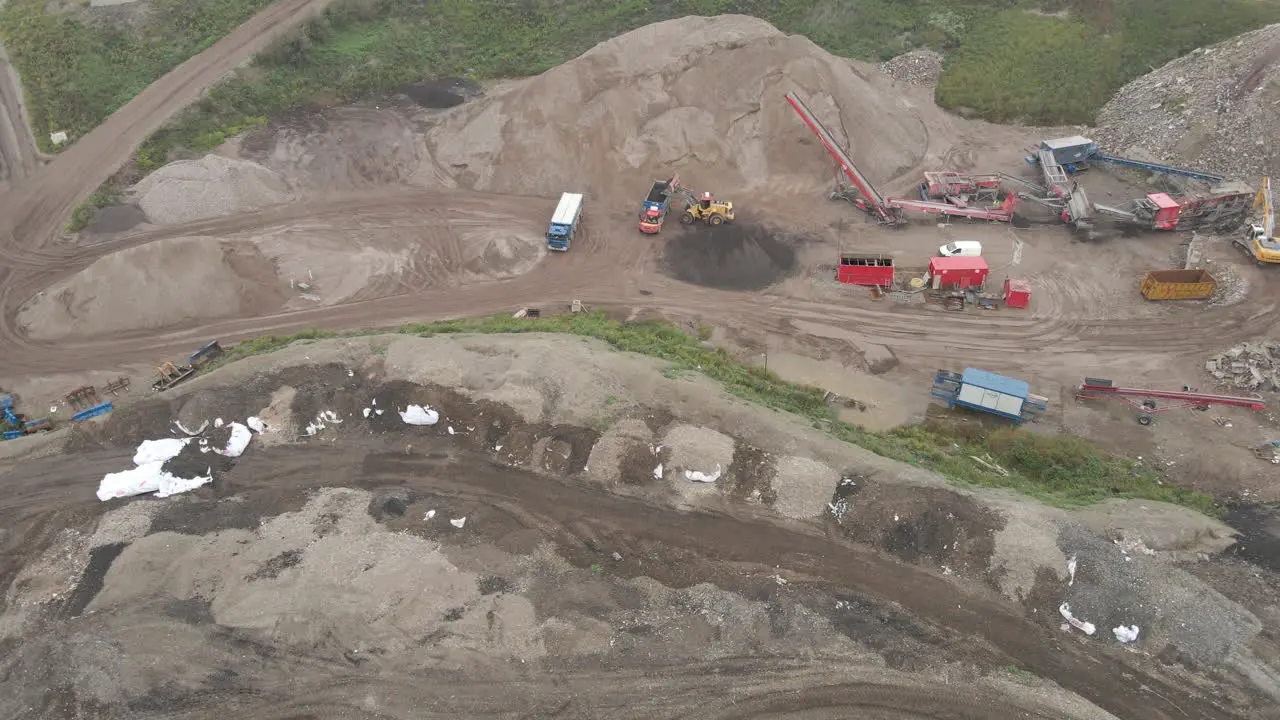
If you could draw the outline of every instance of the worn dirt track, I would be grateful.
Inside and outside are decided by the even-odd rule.
[[[1016,607],[985,590],[963,590],[938,574],[850,544],[818,526],[783,525],[749,510],[730,513],[672,512],[641,499],[600,492],[596,487],[503,468],[438,440],[424,446],[425,455],[407,456],[375,443],[365,448],[312,445],[248,455],[226,478],[220,493],[245,497],[249,508],[298,504],[335,472],[366,489],[394,487],[430,494],[441,507],[473,508],[489,541],[529,530],[552,542],[575,566],[594,563],[593,544],[629,549],[644,565],[620,564],[610,571],[624,577],[643,574],[673,588],[709,581],[726,590],[758,596],[762,579],[748,568],[784,568],[791,587],[813,592],[827,606],[839,598],[857,597],[895,605],[922,624],[914,634],[929,639],[940,654],[989,667],[1016,666],[1047,677],[1125,720],[1185,717],[1226,720],[1237,715],[1190,695],[1166,680],[1146,674],[1093,644],[1032,622]],[[727,663],[605,668],[563,667],[547,674],[519,672],[502,676],[503,692],[494,692],[496,678],[408,676],[388,667],[362,671],[327,657],[266,654],[254,671],[258,692],[210,693],[205,704],[163,717],[222,718],[230,708],[254,718],[324,717],[342,708],[345,717],[511,717],[632,717],[803,718],[847,717],[848,711],[861,711],[858,717],[986,720],[1062,718],[1057,711],[962,683],[924,688],[858,676],[867,669],[820,667],[787,658],[744,657]],[[98,514],[103,508],[91,499],[67,496],[67,486],[83,485],[89,470],[122,453],[100,452],[73,466],[53,458],[33,461],[0,500],[0,510],[25,509],[26,521],[39,526],[53,518],[30,508],[55,506],[62,519]],[[362,699],[376,695],[403,706],[371,712],[361,707]]]
[[[14,325],[16,310],[28,297],[109,252],[165,238],[192,235],[220,235],[285,224],[293,220],[356,215],[374,217],[386,213],[420,214],[424,224],[431,221],[422,208],[432,205],[463,205],[480,210],[487,203],[510,211],[511,198],[466,192],[427,190],[389,190],[308,201],[246,214],[140,233],[85,248],[47,251],[16,268],[0,293],[6,313],[4,361],[11,372],[78,371],[184,351],[212,336],[228,340],[316,327],[351,328],[394,325],[403,322],[500,312],[524,305],[557,305],[575,298],[594,306],[624,306],[741,322],[745,318],[767,329],[784,329],[795,322],[834,335],[853,335],[864,342],[891,345],[900,357],[931,361],[958,351],[974,362],[1003,360],[1011,353],[1021,354],[1022,361],[1051,371],[1077,354],[1142,357],[1204,354],[1236,339],[1266,334],[1279,296],[1264,289],[1250,304],[1166,320],[1089,318],[1077,307],[1041,315],[968,315],[940,318],[923,310],[891,307],[863,308],[768,295],[713,290],[682,283],[654,271],[661,247],[631,232],[629,215],[598,216],[568,254],[550,256],[533,271],[516,279],[457,288],[429,289],[342,305],[168,328],[157,333],[139,332],[61,342],[55,346],[28,341]],[[535,203],[527,209],[533,221],[539,210]],[[679,242],[679,230],[667,236]]]

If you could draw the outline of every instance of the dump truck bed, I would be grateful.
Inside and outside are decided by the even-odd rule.
[[[1210,297],[1216,289],[1217,281],[1208,271],[1201,269],[1169,270],[1148,272],[1141,282],[1140,289],[1143,296],[1149,300],[1171,300],[1204,299]]]
[[[645,201],[647,203],[652,203],[659,204],[663,203],[667,196],[666,192],[670,187],[670,183],[665,181],[660,181],[654,183]]]

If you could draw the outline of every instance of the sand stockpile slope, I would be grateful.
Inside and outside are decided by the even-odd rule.
[[[1256,184],[1259,175],[1280,173],[1280,24],[1275,24],[1191,53],[1125,85],[1099,113],[1097,139],[1110,150],[1135,157],[1149,156]]]
[[[160,327],[191,321],[252,315],[348,302],[429,289],[511,278],[532,270],[546,254],[543,230],[554,201],[537,198],[498,198],[446,191],[404,194],[402,200],[385,203],[375,211],[362,208],[363,198],[350,204],[351,212],[333,211],[222,237],[184,237],[161,240],[108,255],[34,299],[18,316],[33,337],[44,339]]]
[[[211,155],[196,160],[178,161],[164,166],[142,180],[134,188],[138,203],[151,222],[164,225],[178,224],[254,210],[290,201],[293,196],[286,183],[275,172],[253,162]]]
[[[142,328],[157,328],[193,320],[235,316],[280,307],[288,287],[277,279],[271,262],[250,243],[221,241],[217,238],[185,237],[135,247],[101,258],[82,272],[44,291],[20,312],[19,319],[33,338],[53,339],[69,335],[95,335]]]
[[[688,183],[725,193],[750,188],[809,192],[829,182],[829,165],[823,150],[782,96],[796,90],[842,141],[847,139],[862,169],[873,178],[887,178],[915,164],[929,140],[907,105],[876,89],[845,60],[832,56],[801,36],[788,36],[762,20],[732,15],[712,18],[690,17],[651,25],[609,40],[571,61],[450,113],[428,133],[434,158],[463,184],[498,192],[547,195],[578,187],[621,199],[642,197],[651,180],[677,169]]]

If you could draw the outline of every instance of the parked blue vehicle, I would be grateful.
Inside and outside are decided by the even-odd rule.
[[[584,199],[584,195],[580,193],[569,193],[565,192],[561,197],[553,215],[547,234],[547,247],[551,250],[563,252],[569,250],[574,235],[581,222]]]

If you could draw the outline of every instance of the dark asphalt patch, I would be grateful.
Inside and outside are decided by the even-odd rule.
[[[1239,503],[1228,506],[1225,522],[1240,533],[1235,544],[1227,551],[1232,554],[1258,566],[1273,570],[1280,571],[1280,504]]]
[[[731,290],[761,290],[785,278],[794,270],[796,262],[795,246],[804,240],[771,228],[747,223],[730,223],[716,227],[700,224],[680,228],[668,236],[664,250],[663,265],[666,273],[681,281],[706,287]]]

